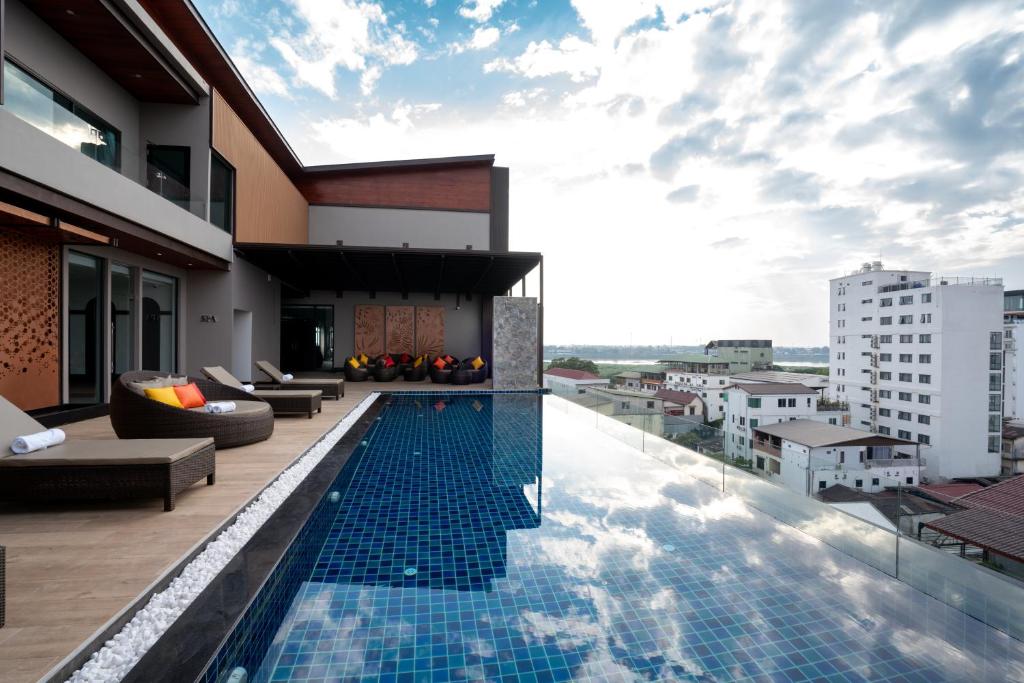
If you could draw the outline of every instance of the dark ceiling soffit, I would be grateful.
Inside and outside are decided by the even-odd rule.
[[[486,165],[493,165],[495,157],[492,153],[483,155],[460,156],[367,162],[310,166],[303,167],[304,173],[357,173],[369,171],[416,170],[434,168]]]
[[[5,196],[12,203],[37,212],[63,220],[106,236],[123,240],[127,243],[119,246],[131,251],[130,242],[145,243],[178,255],[180,260],[193,263],[194,267],[228,271],[229,263],[217,257],[139,225],[4,171],[0,170],[0,197]],[[149,255],[142,251],[137,253]]]
[[[343,252],[349,254],[395,254],[399,256],[406,255],[447,255],[477,257],[482,259],[493,257],[499,259],[503,257],[516,258],[534,258],[539,262],[541,252],[498,251],[458,249],[431,249],[421,248],[357,246],[309,244],[235,243],[235,250],[242,253],[277,252],[283,253],[289,251],[299,254],[306,252]]]

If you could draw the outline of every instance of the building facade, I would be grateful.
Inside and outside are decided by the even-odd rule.
[[[851,427],[922,444],[928,465],[926,475],[933,480],[998,474],[1002,412],[1003,296],[1001,280],[984,278],[939,278],[923,271],[885,270],[879,261],[830,282],[830,390],[834,399],[850,404]],[[912,449],[897,446],[897,452],[913,457]]]
[[[1004,419],[1024,419],[1024,290],[1011,290],[1004,293],[1004,336],[1003,413]]]
[[[495,343],[494,297],[504,295],[540,262],[540,255],[508,251],[508,170],[495,165],[493,155],[312,167],[303,165],[194,8],[183,0],[94,3],[68,8],[34,0],[4,0],[0,32],[3,59],[0,93],[0,300],[8,302],[0,335],[0,393],[25,410],[103,404],[117,375],[132,369],[197,374],[202,366],[223,365],[243,380],[254,379],[253,361],[265,359],[294,370],[338,368],[352,352],[446,351],[460,357],[481,354],[489,361]]]
[[[773,351],[772,340],[758,339],[760,340],[714,340],[708,343],[705,348],[705,353],[729,364],[729,371],[733,373],[763,370],[771,370],[773,365]]]
[[[548,368],[543,375],[543,387],[551,389],[553,393],[561,395],[570,394],[585,394],[588,388],[594,388],[609,387],[610,380],[585,371],[563,368]]]

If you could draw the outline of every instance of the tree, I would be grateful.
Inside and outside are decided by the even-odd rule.
[[[561,357],[553,359],[550,363],[548,367],[561,368],[585,371],[597,375],[599,371],[597,364],[594,361],[581,359],[577,357],[573,356],[567,358]]]

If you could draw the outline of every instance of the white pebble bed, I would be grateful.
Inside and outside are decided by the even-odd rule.
[[[121,680],[170,626],[214,579],[369,407],[379,394],[372,392],[319,441],[308,449],[300,459],[282,473],[246,508],[239,514],[232,525],[225,529],[173,579],[166,589],[152,596],[148,603],[111,639],[100,649],[92,654],[89,661],[68,678],[69,683],[108,683]]]

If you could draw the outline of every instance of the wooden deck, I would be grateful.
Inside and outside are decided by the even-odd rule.
[[[303,416],[277,418],[273,437],[261,443],[217,452],[217,482],[213,487],[200,482],[178,496],[176,511],[164,513],[162,499],[126,502],[22,505],[0,504],[0,545],[7,546],[7,623],[0,631],[0,683],[36,682],[133,601],[192,548],[225,521],[372,391],[430,390],[443,388],[429,382],[408,384],[398,383],[347,383],[345,398],[323,401],[323,412],[310,420]],[[69,439],[116,439],[106,417],[65,426]],[[487,389],[490,383],[443,389]]]

